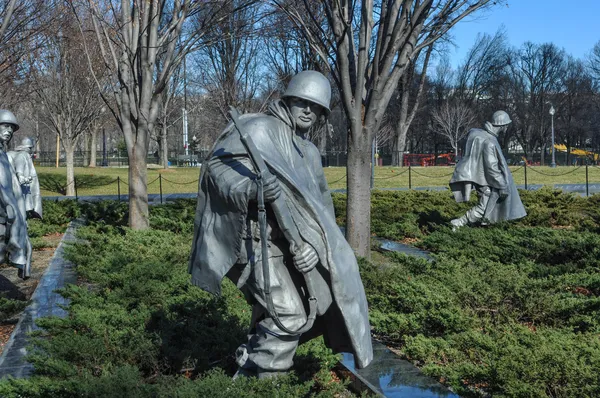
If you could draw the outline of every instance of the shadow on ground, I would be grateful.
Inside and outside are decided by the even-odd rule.
[[[52,192],[54,192],[65,195],[67,188],[66,177],[65,175],[61,175],[49,173],[39,173],[38,177],[41,189]],[[117,179],[109,176],[89,175],[76,175],[76,184],[78,189],[104,186],[116,183]]]

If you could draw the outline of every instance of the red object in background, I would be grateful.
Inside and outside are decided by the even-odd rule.
[[[455,158],[455,154],[451,152],[437,155],[437,164],[436,163],[436,155],[432,154],[405,154],[403,159],[403,165],[406,166],[436,166],[434,165],[445,166],[451,166],[456,164]]]

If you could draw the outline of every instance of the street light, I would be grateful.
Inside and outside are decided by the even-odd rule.
[[[551,138],[552,158],[551,166],[552,168],[556,167],[555,154],[555,144],[554,127],[553,120],[555,112],[555,110],[551,104],[551,106],[549,110],[549,112],[551,116]]]

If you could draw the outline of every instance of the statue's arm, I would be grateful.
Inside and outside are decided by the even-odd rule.
[[[209,162],[206,176],[209,190],[213,195],[217,195],[220,200],[229,206],[233,206],[236,210],[244,212],[247,211],[249,198],[256,175],[249,159],[245,156],[235,156],[213,157]]]
[[[484,168],[486,179],[490,186],[498,189],[503,190],[507,188],[507,181],[506,177],[500,168],[499,155],[497,151],[496,146],[492,143],[486,143],[483,148],[483,156]]]

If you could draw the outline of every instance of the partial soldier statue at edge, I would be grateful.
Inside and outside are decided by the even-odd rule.
[[[502,132],[506,131],[512,121],[507,113],[501,110],[494,113],[491,122],[486,122],[483,129],[474,128],[470,130],[462,159],[457,164],[450,182],[450,187],[457,202],[465,202],[470,200],[471,190],[475,189],[479,196],[478,204],[461,217],[451,220],[453,231],[468,224],[480,223],[484,225],[506,220],[518,219],[526,216],[526,212],[521,200],[510,170],[497,140],[497,136]]]
[[[293,77],[281,99],[270,104],[266,114],[250,114],[239,116],[232,110],[232,121],[217,140],[201,169],[194,235],[189,271],[192,275],[192,283],[213,294],[220,294],[222,278],[226,275],[243,291],[253,310],[248,340],[237,349],[236,358],[239,367],[236,377],[245,376],[271,377],[290,370],[298,344],[323,334],[327,345],[337,352],[353,352],[357,367],[367,367],[373,356],[366,297],[355,256],[336,223],[331,195],[322,169],[319,151],[307,138],[307,132],[323,124],[328,113],[332,87],[326,77],[316,71],[304,71]]]
[[[30,277],[32,248],[28,236],[26,219],[25,200],[15,172],[6,153],[7,146],[13,135],[20,128],[13,113],[7,110],[0,110],[0,262],[7,263],[18,268],[18,275],[25,279]]]

